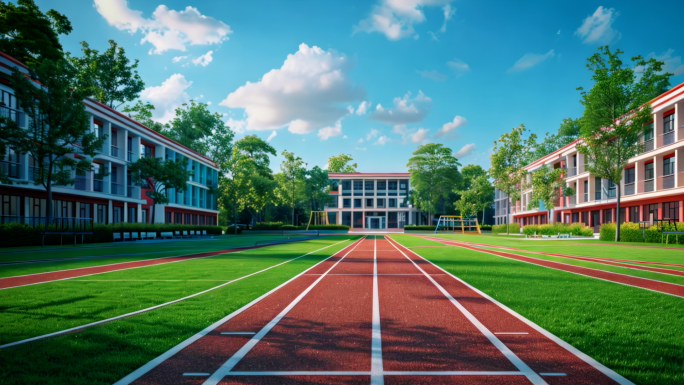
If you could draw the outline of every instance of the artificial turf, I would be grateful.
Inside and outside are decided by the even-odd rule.
[[[684,383],[684,340],[681,335],[684,328],[684,299],[637,288],[617,284],[460,248],[451,247],[415,248],[415,246],[435,246],[439,243],[407,235],[393,235],[392,238],[409,247],[415,252],[433,262],[477,288],[637,384],[665,384]]]
[[[314,240],[243,251],[204,258],[98,274],[85,277],[2,290],[0,301],[0,345],[70,328],[124,314],[160,304],[217,286],[227,281],[235,279],[327,246],[332,246],[316,253],[314,259],[323,255],[330,255],[348,244],[349,235]]]

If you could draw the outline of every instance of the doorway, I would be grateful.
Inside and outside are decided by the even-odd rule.
[[[378,217],[376,218],[369,218],[370,222],[370,228],[373,229],[380,229],[380,218]]]
[[[598,233],[599,232],[600,224],[599,216],[599,212],[597,209],[596,211],[592,211],[591,214],[592,224],[594,233]]]

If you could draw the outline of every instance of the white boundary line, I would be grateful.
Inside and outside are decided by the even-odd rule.
[[[378,285],[377,262],[377,234],[374,237],[373,275],[373,292],[372,323],[371,346],[371,376],[370,381],[371,385],[384,385],[383,370],[382,348],[381,337],[381,322],[379,306],[379,292]]]
[[[384,371],[380,374],[388,376],[431,376],[435,375],[440,376],[519,376],[525,375],[521,372],[513,371]],[[233,376],[355,376],[359,375],[368,376],[372,375],[372,372],[358,371],[277,371],[251,372],[247,371],[245,372],[229,372]],[[546,375],[561,375],[550,373]]]
[[[532,265],[578,275],[616,284],[622,285],[654,292],[656,293],[668,295],[679,298],[684,298],[684,296],[681,296],[657,290],[615,281],[604,278],[596,277],[589,275],[548,266],[541,265],[536,263],[503,256],[492,253],[492,250],[475,248],[475,250],[466,248],[468,250],[488,254],[494,256]],[[667,282],[633,276],[625,274],[615,273],[603,270],[590,268],[567,264],[560,262],[543,260],[538,258],[540,260],[574,267],[578,267],[605,273],[614,274],[637,279],[641,279],[669,285],[680,286],[684,286]],[[510,254],[525,258],[530,258],[534,259],[536,258],[516,254],[508,252]],[[448,245],[448,246],[465,248],[461,245],[455,244]]]
[[[446,270],[411,250],[408,250],[442,271],[495,304],[505,311],[515,317],[535,330],[556,343],[586,363],[593,367],[621,385],[636,385],[620,375],[579,350],[543,328],[514,311],[478,289],[452,274]],[[402,244],[401,246],[405,248]]]
[[[317,279],[302,292],[286,307],[274,318],[267,324],[253,337],[235,353],[204,382],[203,385],[217,385],[226,375],[230,375],[232,369],[246,354],[250,352],[253,347],[283,318],[326,276],[322,275]],[[326,272],[327,273],[333,269],[362,242],[359,242],[341,258],[332,265]]]
[[[59,335],[75,331],[109,322],[150,311],[189,299],[223,287],[227,285],[244,279],[298,259],[313,253],[338,244],[345,241],[341,241],[339,242],[286,261],[277,264],[235,279],[214,287],[174,300],[147,308],[102,320],[59,331],[14,342],[2,345],[0,345],[0,349],[18,345],[34,341]]]
[[[474,325],[517,369],[533,384],[538,385],[548,384],[504,344],[498,338],[464,307],[448,292],[428,274],[401,250],[393,243],[388,240],[389,243],[407,259],[432,282],[438,290]]]

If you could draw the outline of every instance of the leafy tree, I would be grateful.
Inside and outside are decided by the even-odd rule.
[[[539,208],[540,210],[543,206],[546,210],[549,223],[551,222],[551,212],[555,205],[555,201],[560,198],[562,189],[564,186],[562,175],[562,168],[557,168],[553,169],[545,165],[531,173],[532,192],[530,201],[528,204],[528,209]]]
[[[480,211],[482,211],[482,219],[480,223],[484,225],[485,212],[486,208],[492,206],[494,198],[494,188],[485,173],[479,175],[473,179],[469,189],[460,191],[458,191],[460,198],[453,204],[460,212],[462,216],[468,216],[475,215]],[[461,170],[464,171],[468,165]]]
[[[228,141],[232,140],[234,133],[228,133],[227,128],[221,114],[210,112],[206,103],[196,102],[191,100],[189,105],[185,103],[180,107],[176,109],[176,116],[170,123],[170,127],[165,134],[179,143],[199,153],[208,155],[212,148],[212,139],[216,136],[229,136]]]
[[[532,151],[528,152],[529,156],[527,159],[527,163],[531,163],[575,141],[579,137],[580,119],[574,119],[568,118],[563,120],[556,134],[550,134],[547,132],[543,140],[534,146]]]
[[[39,87],[17,69],[13,69],[10,80],[10,86],[14,89],[16,97],[28,118],[28,129],[20,129],[14,121],[6,119],[2,123],[2,135],[12,148],[23,153],[27,153],[35,159],[36,165],[33,174],[33,183],[44,187],[47,193],[47,214],[46,227],[51,222],[52,206],[52,186],[57,185],[69,185],[74,183],[72,172],[76,169],[88,171],[91,167],[91,160],[102,147],[104,138],[98,138],[90,130],[89,116],[82,101],[87,94],[87,90],[74,81],[76,70],[68,61],[61,59],[55,62],[49,59],[45,59],[38,64],[29,67],[29,76],[43,85]]]
[[[123,104],[136,99],[144,88],[144,83],[136,70],[139,61],[137,59],[130,65],[130,60],[126,57],[124,48],[118,45],[113,40],[109,40],[110,47],[100,54],[98,50],[91,49],[85,41],[81,42],[83,57],[68,57],[78,70],[78,78],[80,82],[89,86],[92,97],[99,102],[111,108],[116,109]]]
[[[463,178],[462,189],[465,190],[469,190],[472,186],[473,181],[481,176],[486,176],[488,172],[478,165],[474,165],[470,164],[472,165],[467,165],[461,168],[460,172],[461,172]]]
[[[43,14],[33,0],[17,0],[16,4],[0,0],[0,50],[29,66],[39,64],[44,58],[56,62],[63,57],[62,47],[57,37],[61,34],[68,34],[73,30],[66,16],[52,9]]]
[[[154,204],[150,218],[150,223],[154,223],[155,211],[156,204],[167,204],[169,201],[167,194],[168,189],[186,190],[186,182],[193,172],[186,169],[188,163],[186,158],[175,160],[170,159],[164,160],[160,158],[150,157],[142,157],[137,160],[130,166],[132,183],[137,186],[141,186],[149,189],[145,194],[151,198]]]
[[[337,156],[333,156],[329,157],[328,162],[328,172],[335,173],[352,173],[357,172],[357,164],[347,164],[353,160],[351,155],[341,154]]]
[[[445,147],[441,144],[431,143],[419,146],[407,163],[411,183],[414,187],[414,193],[412,199],[417,208],[428,212],[428,219],[436,211],[440,200],[450,192],[460,187],[462,180],[462,176],[458,169],[460,165],[457,159],[453,156],[450,148]]]
[[[150,102],[144,103],[139,99],[136,104],[132,106],[128,105],[124,106],[122,111],[126,113],[131,118],[151,129],[159,133],[164,134],[166,129],[169,128],[168,124],[165,125],[155,121],[152,118],[152,112],[155,108]]]
[[[267,142],[255,135],[248,135],[235,142],[235,148],[239,154],[246,156],[254,161],[260,173],[267,174],[271,174],[270,165],[270,155],[275,156],[277,153],[275,149]]]
[[[313,211],[321,211],[323,205],[331,201],[331,196],[326,192],[330,182],[328,178],[328,171],[322,170],[319,166],[315,166],[310,170],[306,171],[306,189],[310,203],[310,209]]]
[[[523,179],[526,175],[526,171],[522,168],[527,164],[527,155],[532,147],[534,147],[537,136],[531,133],[527,139],[522,139],[526,130],[523,124],[512,129],[510,133],[506,133],[502,134],[499,140],[494,142],[494,147],[493,152],[490,158],[491,166],[489,170],[489,174],[494,180],[494,186],[507,195],[512,205],[520,199],[520,185]],[[507,233],[509,232],[508,219],[510,212],[510,205],[509,203],[506,218]]]
[[[288,187],[291,196],[292,214],[292,225],[295,225],[295,204],[296,184],[297,180],[302,181],[306,173],[306,164],[300,157],[296,157],[292,152],[285,150],[280,154],[286,158],[281,163],[280,167],[284,178]]]
[[[646,60],[639,56],[632,58],[635,66],[641,72],[641,76],[637,77],[633,68],[623,65],[619,55],[624,53],[618,49],[611,53],[608,46],[599,47],[598,52],[588,58],[587,66],[592,73],[593,86],[588,92],[579,87],[582,97],[581,102],[585,108],[581,121],[581,132],[582,142],[577,147],[578,151],[588,157],[586,169],[595,176],[609,180],[619,186],[622,178],[623,170],[629,159],[639,154],[642,150],[640,139],[646,125],[652,118],[651,106],[647,102],[667,90],[671,74],[662,72],[663,63],[653,58]],[[616,213],[620,212],[621,190],[617,188]],[[616,226],[615,240],[619,242],[619,226]]]

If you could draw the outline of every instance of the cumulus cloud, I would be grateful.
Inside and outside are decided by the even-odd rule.
[[[369,101],[362,101],[357,108],[355,113],[357,114],[355,115],[364,115],[368,112],[367,111],[371,106],[371,102]]]
[[[421,77],[430,79],[435,81],[442,82],[446,80],[447,80],[448,76],[449,75],[443,74],[435,70],[416,70],[417,73],[421,75]]]
[[[415,132],[413,133],[408,135],[408,138],[414,143],[421,143],[427,138],[429,130],[424,128],[420,128]]]
[[[192,81],[187,81],[183,75],[179,74],[173,74],[159,86],[153,86],[145,88],[140,95],[140,99],[149,102],[155,106],[155,110],[153,110],[153,119],[162,123],[166,123],[175,117],[175,109],[179,107],[184,103],[190,102],[190,96],[184,91],[192,85]]]
[[[366,151],[368,149],[365,147],[355,147],[356,150],[362,151]]]
[[[655,58],[656,60],[664,62],[664,64],[662,68],[662,72],[666,72],[671,73],[675,76],[681,75],[684,71],[684,64],[681,56],[677,56],[673,57],[674,49],[668,49],[667,51],[659,55],[657,55],[653,52],[647,55],[645,59]],[[643,71],[643,67],[639,66],[635,68],[635,72],[640,73]]]
[[[141,44],[148,42],[155,47],[148,52],[152,54],[159,54],[168,50],[176,50],[185,51],[187,45],[205,45],[218,44],[228,39],[227,35],[232,33],[230,26],[210,16],[202,15],[197,8],[188,6],[182,11],[171,10],[166,5],[159,5],[152,14],[152,18],[148,19],[141,16],[143,12],[129,9],[126,0],[94,0],[94,6],[99,14],[106,20],[108,24],[120,30],[125,30],[132,34],[140,30],[143,35]]]
[[[425,21],[425,16],[423,11],[423,7],[448,5],[452,0],[380,0],[379,4],[373,6],[371,13],[367,18],[360,21],[357,25],[353,27],[353,33],[364,32],[368,33],[377,32],[384,34],[388,39],[394,41],[409,37],[417,38],[413,25]],[[447,14],[450,19],[453,14],[450,7],[448,8],[444,7],[445,21],[443,28],[446,28]]]
[[[453,155],[457,158],[462,158],[467,156],[475,152],[476,148],[475,144],[471,143],[472,144],[467,144],[463,146],[460,150]]]
[[[365,93],[362,87],[356,85],[347,77],[347,73],[352,69],[355,63],[345,55],[332,50],[326,51],[318,47],[301,44],[297,52],[288,56],[281,68],[272,70],[263,75],[260,81],[254,83],[248,82],[231,93],[219,105],[231,108],[243,108],[247,117],[247,130],[265,130],[278,129],[287,126],[290,132],[302,134],[333,125],[350,111],[341,105],[363,98]]]
[[[359,138],[357,142],[359,143],[363,143],[364,141],[364,139],[363,138]]]
[[[456,115],[452,121],[446,123],[439,129],[435,135],[438,137],[452,133],[456,128],[467,125],[467,121],[464,117]]]
[[[443,24],[440,29],[440,32],[444,33],[446,30],[447,26],[447,22],[452,19],[453,15],[456,13],[456,9],[452,8],[450,4],[447,4],[443,6],[443,10],[444,20]]]
[[[446,63],[449,68],[454,72],[455,72],[457,77],[459,77],[468,72],[471,70],[468,64],[463,61],[459,59],[456,58]]]
[[[380,131],[376,129],[371,129],[371,130],[368,135],[367,133],[366,140],[369,141],[373,138],[377,137],[379,135]],[[361,142],[363,141],[361,138],[359,142]]]
[[[342,133],[341,122],[339,121],[338,120],[334,126],[325,127],[320,129],[317,134],[321,139],[320,138],[321,141],[326,140],[331,137],[339,136]]]
[[[574,34],[582,38],[584,43],[589,43],[606,44],[614,40],[620,39],[621,35],[619,32],[612,28],[612,24],[620,13],[616,12],[614,8],[604,8],[603,6],[599,6],[593,15],[588,16],[583,22],[581,26],[576,30]]]
[[[270,142],[270,140],[277,136],[277,132],[274,130],[268,137],[266,141],[269,142]]]
[[[190,56],[186,55],[184,56],[178,56],[173,58],[172,61],[174,63],[176,63],[180,61],[188,58]]]
[[[212,57],[213,51],[210,50],[205,54],[197,58],[192,60],[192,62],[195,66],[200,65],[204,67],[206,67],[213,59]]]
[[[225,122],[228,127],[229,127],[237,134],[243,134],[245,131],[246,121],[244,120],[236,120],[232,118],[230,118]]]
[[[514,65],[506,71],[510,73],[513,72],[518,72],[526,70],[550,58],[556,56],[553,49],[545,54],[536,54],[528,53],[524,55],[518,60],[514,64]]]
[[[378,138],[376,142],[372,143],[375,145],[384,145],[392,141],[391,138],[390,138],[385,135],[383,135]]]
[[[375,109],[370,115],[370,119],[393,125],[401,125],[411,123],[416,123],[422,121],[431,109],[432,105],[432,100],[420,91],[415,98],[411,98],[411,93],[407,92],[403,97],[395,97],[393,101],[394,108],[385,108],[378,104]]]

